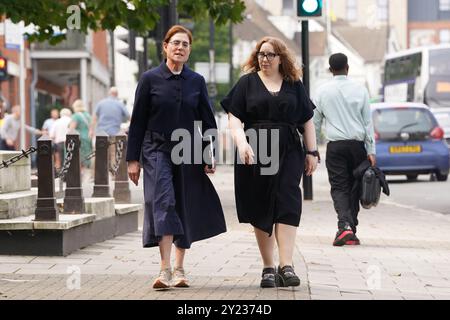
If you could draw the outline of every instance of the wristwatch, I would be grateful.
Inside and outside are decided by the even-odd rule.
[[[314,150],[310,151],[306,151],[306,154],[312,155],[318,158],[318,159],[319,164],[321,159],[320,156],[320,152],[319,154],[318,150]]]

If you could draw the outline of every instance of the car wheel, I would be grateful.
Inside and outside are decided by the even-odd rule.
[[[449,174],[441,174],[440,172],[436,172],[436,177],[437,181],[447,181],[448,175]]]
[[[407,175],[407,180],[409,181],[413,181],[417,180],[418,176],[418,174],[411,174]]]

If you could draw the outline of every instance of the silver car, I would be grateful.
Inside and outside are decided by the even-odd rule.
[[[430,110],[432,111],[439,124],[442,128],[444,131],[444,137],[446,140],[450,148],[450,108],[431,108]]]

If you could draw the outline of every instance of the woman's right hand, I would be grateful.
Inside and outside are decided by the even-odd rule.
[[[135,161],[129,161],[128,164],[128,170],[127,168],[129,178],[131,179],[133,183],[137,186],[138,184],[140,173],[140,166],[139,161],[133,160]]]
[[[242,163],[250,165],[254,163],[254,155],[253,151],[251,147],[247,142],[244,142],[239,145],[238,146],[239,157],[240,157]]]

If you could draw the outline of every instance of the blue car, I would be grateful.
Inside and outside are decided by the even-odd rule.
[[[419,174],[435,174],[438,181],[446,181],[448,177],[450,162],[449,149],[444,138],[444,130],[439,126],[435,117],[426,105],[419,103],[379,103],[370,105],[373,119],[376,143],[376,151],[377,165],[386,175],[406,175],[408,180],[415,180]]]

